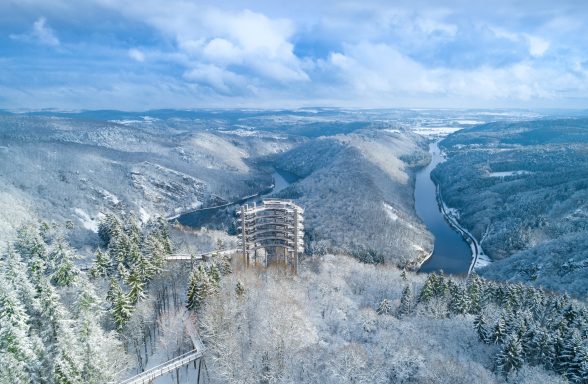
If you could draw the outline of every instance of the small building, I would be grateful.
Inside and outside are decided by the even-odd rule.
[[[255,265],[266,267],[270,265],[280,264],[290,266],[295,274],[297,273],[299,256],[304,250],[304,238],[303,216],[304,210],[290,200],[274,199],[265,199],[261,204],[243,205],[238,213],[240,217],[238,230],[239,234],[239,246],[242,250],[244,266]]]

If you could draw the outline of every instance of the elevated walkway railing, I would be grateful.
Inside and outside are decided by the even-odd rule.
[[[119,384],[146,384],[150,383],[155,379],[169,373],[202,357],[205,351],[203,348],[199,350],[195,349],[191,351],[170,360],[164,363],[143,372],[137,375],[119,382]]]

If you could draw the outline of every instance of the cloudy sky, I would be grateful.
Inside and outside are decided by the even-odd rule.
[[[483,1],[301,0],[284,2],[274,0],[240,1],[141,0],[1,0],[0,5],[0,108],[114,109],[143,110],[154,108],[339,106],[348,107],[531,107],[584,108],[588,107],[588,5],[586,1],[503,0]]]

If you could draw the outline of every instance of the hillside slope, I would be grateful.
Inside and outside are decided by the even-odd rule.
[[[491,278],[527,281],[553,289],[568,290],[577,295],[585,295],[588,291],[588,251],[584,243],[588,235],[588,119],[563,119],[559,120],[543,120],[514,123],[495,123],[461,131],[450,136],[441,143],[449,158],[435,170],[434,176],[439,182],[446,203],[459,211],[460,220],[480,241],[486,253],[496,262],[479,272]]]
[[[277,196],[296,199],[306,210],[305,226],[310,242],[311,251],[321,253],[329,251],[346,252],[368,262],[385,261],[409,267],[418,265],[432,250],[432,237],[417,217],[414,208],[414,168],[427,162],[428,156],[424,139],[407,131],[375,130],[361,130],[350,134],[319,138],[286,152],[269,157],[275,166],[301,176],[301,180],[283,191]]]
[[[85,120],[60,117],[39,117],[8,115],[0,117],[0,209],[0,238],[9,240],[20,225],[38,218],[59,222],[71,221],[76,228],[72,241],[77,246],[93,238],[89,233],[96,231],[99,214],[113,209],[139,212],[143,220],[156,215],[168,216],[203,205],[214,204],[256,192],[271,183],[271,178],[248,165],[246,161],[254,150],[255,155],[285,150],[291,146],[292,140],[286,135],[280,141],[273,135],[258,134],[254,137],[243,137],[230,132],[208,131],[189,122],[145,122],[127,125],[107,121]]]

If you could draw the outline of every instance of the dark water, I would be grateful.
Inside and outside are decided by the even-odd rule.
[[[430,152],[432,155],[432,160],[430,164],[418,172],[416,176],[415,191],[415,205],[417,214],[426,225],[428,229],[435,237],[434,250],[432,257],[427,260],[420,269],[421,272],[429,272],[442,270],[447,273],[456,274],[462,274],[467,273],[472,257],[471,249],[462,236],[458,233],[448,224],[440,210],[436,198],[436,187],[430,176],[431,171],[440,163],[444,161],[438,146],[438,142],[430,143]]]
[[[300,178],[289,172],[275,169],[272,175],[274,182],[274,187],[262,195],[249,198],[242,199],[232,204],[219,207],[205,208],[201,209],[181,215],[176,219],[183,225],[198,228],[205,226],[213,228],[222,228],[231,225],[234,217],[235,211],[240,205],[248,203],[260,202],[264,197],[281,191]]]

